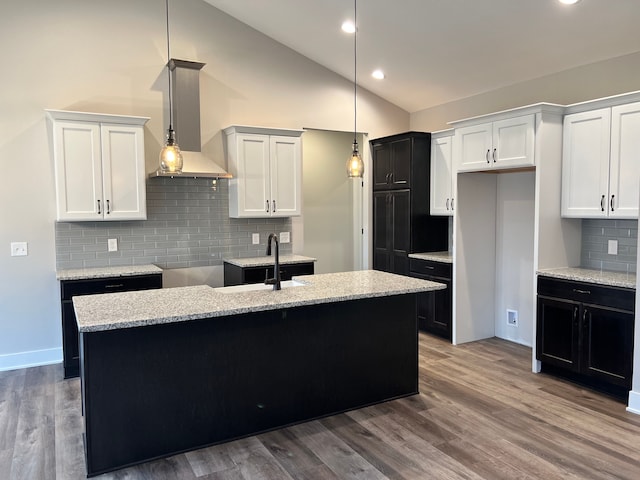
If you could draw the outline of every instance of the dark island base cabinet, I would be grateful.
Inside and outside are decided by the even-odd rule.
[[[238,438],[388,400],[418,393],[418,352],[415,294],[409,294],[268,311],[168,324],[81,334],[81,386],[85,417],[85,443],[88,475],[93,476],[130,465]]]
[[[431,292],[418,294],[417,307],[417,313],[418,329],[425,332],[436,335],[451,341],[452,337],[452,264],[411,258],[410,263],[410,276],[445,284],[448,288]]]
[[[538,281],[537,318],[537,359],[542,362],[543,371],[569,378],[620,397],[625,397],[631,387],[633,352],[635,294],[634,290],[540,277]]]
[[[273,277],[274,270],[273,266],[242,267],[224,262],[224,286],[230,286],[246,284],[264,283],[265,279]],[[314,274],[314,262],[302,262],[304,263],[286,264],[280,265],[281,281],[289,280],[294,276]]]
[[[112,277],[96,279],[64,280],[60,281],[61,291],[62,325],[63,341],[63,360],[64,378],[71,378],[79,376],[79,354],[78,331],[72,297],[80,295],[98,294],[149,289],[162,288],[162,273],[121,277]]]

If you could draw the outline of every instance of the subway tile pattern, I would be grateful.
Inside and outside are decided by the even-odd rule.
[[[616,272],[636,272],[637,266],[637,252],[638,220],[587,219],[582,219],[582,234],[581,267]],[[618,255],[608,255],[608,240],[618,240]]]
[[[229,219],[228,188],[228,179],[219,179],[214,191],[211,179],[177,178],[160,178],[147,179],[147,221],[55,222],[56,269],[82,268],[154,264],[162,268],[180,268],[222,265],[224,258],[264,256],[266,248],[266,240],[269,233],[274,232],[291,231],[291,218],[257,219]],[[108,238],[116,238],[118,242],[118,252],[108,252],[107,243]],[[281,254],[289,254],[292,250],[291,243],[280,245]],[[260,233],[260,244],[252,245],[252,233]]]

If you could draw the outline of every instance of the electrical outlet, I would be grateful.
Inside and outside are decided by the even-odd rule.
[[[10,247],[11,245],[11,256],[27,256],[28,254],[28,246],[27,242],[11,242]]]
[[[118,250],[118,248],[117,239],[108,239],[108,251],[110,252],[114,252]]]
[[[255,245],[259,244],[259,233],[253,233],[252,236],[252,244]]]
[[[518,311],[514,310],[507,309],[507,323],[509,326],[513,326],[517,327],[518,325]]]
[[[289,243],[290,241],[290,232],[286,231],[288,232],[280,232],[279,237],[280,244],[281,243]]]
[[[608,240],[608,254],[613,255],[617,255],[618,253],[618,240]]]

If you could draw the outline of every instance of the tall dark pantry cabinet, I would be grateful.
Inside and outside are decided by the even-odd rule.
[[[373,163],[373,269],[406,275],[409,275],[409,253],[444,251],[448,249],[448,217],[430,216],[430,133],[408,132],[402,134],[371,140]]]

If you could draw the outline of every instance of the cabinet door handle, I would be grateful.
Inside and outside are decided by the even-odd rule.
[[[610,201],[610,209],[612,213],[614,210],[614,201],[615,195],[612,195]]]
[[[573,322],[575,327],[579,326],[578,325],[578,312],[579,310],[577,306],[574,307],[573,316]]]
[[[106,214],[110,214],[110,200],[106,200]]]
[[[488,164],[490,163],[489,156],[490,153],[490,149],[488,149],[485,156],[486,160]]]
[[[446,201],[446,210],[449,211],[449,198],[447,198]]]
[[[121,282],[120,284],[111,284],[105,285],[106,290],[107,289],[120,288],[124,286]]]
[[[583,328],[586,329],[588,328],[587,315],[591,313],[585,308],[583,312],[582,321],[583,319]]]
[[[435,268],[436,267],[427,265],[426,264],[425,269],[430,270],[435,270]]]
[[[275,213],[276,211],[276,202],[274,199],[272,202],[272,212]]]
[[[101,200],[97,200],[97,212],[98,214],[102,214],[101,207]]]
[[[494,148],[493,151],[492,155],[493,159],[493,162],[496,163],[496,159],[497,155],[496,156],[497,150],[497,148]]]
[[[601,200],[601,211],[603,212],[605,211],[604,207],[605,195],[602,195]]]
[[[269,213],[270,211],[270,204],[269,200],[266,200],[266,212]]]
[[[455,210],[454,209],[454,200],[452,197],[451,202],[451,211]]]
[[[394,180],[393,179],[394,175],[393,172],[389,174],[390,182],[391,183],[393,183]]]
[[[592,293],[588,290],[586,290],[576,289],[574,287],[573,291],[574,293],[585,294],[590,294]]]

